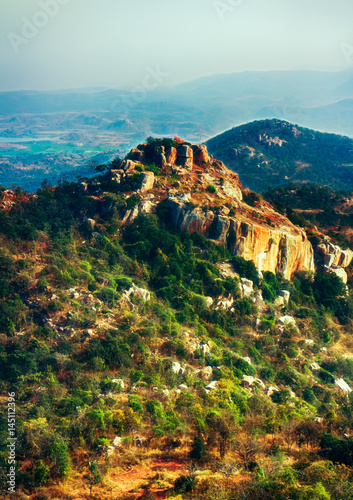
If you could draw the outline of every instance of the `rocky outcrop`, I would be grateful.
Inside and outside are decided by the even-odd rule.
[[[316,247],[315,257],[318,266],[322,271],[334,274],[341,278],[344,283],[347,283],[348,279],[348,276],[344,268],[347,268],[353,260],[353,251],[349,249],[343,250],[338,246],[333,244],[329,241],[325,240]]]
[[[192,148],[193,152],[194,162],[199,165],[203,165],[202,164],[206,165],[210,163],[210,157],[208,153],[207,147],[204,145],[193,145]]]
[[[176,163],[177,165],[185,168],[192,169],[193,165],[193,151],[191,147],[187,145],[183,145],[178,148],[177,152],[177,156]]]
[[[316,247],[316,258],[320,264],[329,268],[336,267],[347,268],[352,261],[353,257],[353,251],[349,249],[343,251],[339,246],[335,245],[328,241],[324,241]]]
[[[312,246],[308,240],[304,231],[287,221],[287,225],[283,225],[278,228],[271,228],[265,225],[257,224],[243,216],[241,206],[239,212],[232,217],[216,215],[212,210],[205,212],[201,207],[191,208],[187,197],[179,198],[171,195],[168,201],[171,211],[172,220],[175,226],[181,231],[196,232],[213,240],[217,243],[228,248],[232,254],[241,256],[247,260],[252,260],[260,271],[270,271],[274,273],[281,273],[287,280],[297,271],[314,271],[314,258]]]
[[[140,192],[143,193],[147,192],[152,189],[153,189],[155,181],[155,177],[153,172],[146,172],[143,174],[143,178],[141,187]]]
[[[153,145],[142,143],[137,146],[137,148],[132,149],[126,157],[128,161],[149,162],[155,163],[158,167],[163,168],[167,166],[177,166],[191,170],[194,164],[206,165],[211,161],[206,146],[193,145],[178,143],[176,148],[173,146],[169,147],[163,146],[153,147]]]
[[[176,138],[140,144],[130,152],[126,159],[115,164],[116,170],[111,170],[111,178],[128,186],[134,185],[138,172],[141,179],[141,186],[135,190],[143,197],[139,206],[126,213],[123,222],[130,225],[140,213],[152,213],[159,202],[166,200],[172,221],[179,231],[196,232],[227,248],[233,254],[254,262],[259,271],[269,271],[282,274],[288,280],[297,271],[315,271],[315,264],[321,271],[334,273],[347,283],[347,274],[345,270],[353,259],[353,251],[342,249],[325,240],[317,247],[314,261],[314,252],[304,230],[294,225],[284,216],[274,211],[270,205],[259,197],[254,207],[244,203],[243,196],[244,188],[240,182],[238,175],[231,171],[221,162],[210,156],[205,145],[191,145]],[[153,172],[144,172],[143,164],[155,163],[161,170],[163,182],[159,176],[157,183]],[[288,297],[279,297],[278,301],[282,306],[287,303]],[[244,293],[252,294],[247,289]],[[169,177],[172,171],[174,178]]]

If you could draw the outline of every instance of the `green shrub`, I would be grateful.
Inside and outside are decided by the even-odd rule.
[[[134,194],[128,198],[127,199],[126,201],[127,209],[130,210],[134,208],[139,204],[142,199],[142,197],[138,194]]]
[[[334,378],[331,373],[323,369],[321,369],[319,373],[319,377],[325,384],[329,384],[334,382]]]
[[[243,374],[252,376],[256,376],[256,372],[255,368],[246,361],[240,358],[238,358],[235,362],[234,364],[235,368],[236,368],[242,372]]]
[[[204,440],[202,436],[195,436],[194,440],[193,441],[189,455],[192,460],[200,461],[201,462],[205,460],[208,454],[208,451]]]
[[[236,273],[238,273],[241,277],[245,277],[253,282],[255,286],[259,286],[259,278],[258,271],[255,266],[255,265],[252,261],[248,261],[241,257],[235,255],[232,260],[233,267]]]

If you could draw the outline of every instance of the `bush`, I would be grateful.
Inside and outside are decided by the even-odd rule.
[[[196,436],[192,444],[190,452],[190,457],[192,460],[201,461],[205,460],[208,454],[204,439],[200,436]]]
[[[209,184],[207,187],[207,191],[211,193],[215,193],[217,192],[217,188],[212,184]]]
[[[246,361],[240,358],[235,361],[234,366],[243,373],[243,374],[252,376],[256,376],[256,372],[255,368]]]
[[[237,256],[232,258],[232,262],[234,270],[242,277],[244,277],[252,281],[256,287],[259,285],[259,278],[258,271],[255,265],[252,261],[248,261],[241,257]]]
[[[174,487],[174,491],[177,493],[188,493],[192,491],[195,487],[196,485],[196,481],[195,477],[191,475],[187,476],[183,475],[181,476],[175,480]]]

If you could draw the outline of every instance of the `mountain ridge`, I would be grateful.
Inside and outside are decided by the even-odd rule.
[[[229,167],[238,172],[243,183],[258,192],[264,191],[269,187],[283,186],[292,182],[315,183],[339,189],[353,189],[352,167],[353,163],[353,140],[348,137],[314,131],[282,120],[273,119],[271,120],[260,120],[236,127],[206,142],[211,152],[227,163]]]

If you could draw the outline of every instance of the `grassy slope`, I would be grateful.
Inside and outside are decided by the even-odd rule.
[[[1,253],[1,366],[2,394],[15,390],[18,404],[18,491],[24,490],[34,498],[88,498],[90,481],[96,498],[121,498],[131,490],[138,496],[142,486],[167,491],[182,474],[188,477],[175,485],[183,499],[188,489],[209,499],[222,494],[224,498],[326,498],[323,487],[336,499],[343,490],[346,498],[352,498],[350,453],[341,450],[339,461],[348,466],[332,466],[318,454],[323,431],[340,436],[351,429],[351,400],[333,386],[333,375],[353,384],[353,363],[342,356],[351,354],[351,322],[341,326],[332,314],[337,298],[323,305],[318,288],[302,273],[290,284],[267,274],[261,287],[268,303],[241,300],[237,278],[221,279],[216,263],[230,259],[226,251],[197,236],[178,235],[170,228],[162,205],[158,216],[143,217],[128,229],[120,228],[127,201],[117,192],[102,196],[112,187],[101,178],[90,181],[87,193],[80,184],[64,184],[55,189],[44,187],[32,201],[21,197],[10,213],[0,213]],[[272,294],[286,286],[291,292],[291,302],[285,313],[294,315],[299,329],[280,327],[277,317],[284,313],[271,303]],[[234,312],[206,308],[202,295],[217,298],[231,294],[235,300]],[[132,306],[123,296],[132,283],[152,291],[151,301],[134,298]],[[216,391],[205,392],[206,381],[194,373],[205,366],[212,366],[211,380],[218,382]],[[260,377],[266,388],[257,383],[251,388],[241,387],[244,374]],[[108,446],[116,435],[123,438],[123,449],[108,456]],[[241,275],[249,276],[254,268],[238,261],[234,262]],[[183,374],[175,374],[170,367],[175,360],[188,368]],[[2,410],[1,442],[5,444],[7,428]],[[147,447],[135,448],[133,437],[145,438]],[[198,463],[198,472],[194,472],[189,454],[194,440],[193,461]],[[101,481],[88,467],[97,462]],[[0,458],[5,471],[6,452],[3,447]],[[270,386],[280,389],[271,396],[266,395]],[[319,372],[310,368],[313,361],[322,366]],[[180,384],[187,385],[187,391],[178,392]],[[95,228],[85,221],[94,217]],[[123,378],[124,388],[113,381]],[[97,180],[102,183],[97,197]]]

